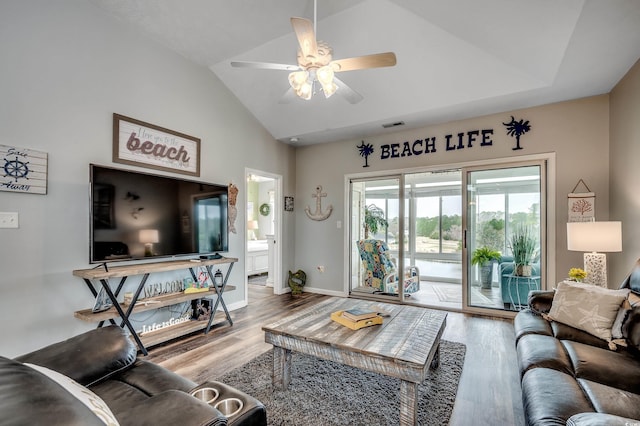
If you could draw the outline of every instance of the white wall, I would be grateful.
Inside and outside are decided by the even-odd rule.
[[[640,62],[639,60],[618,84],[611,93],[611,128],[610,132],[611,146],[610,166],[611,172],[610,190],[611,196],[611,220],[622,220],[623,240],[623,253],[608,254],[607,265],[609,273],[609,280],[616,284],[621,282],[627,275],[634,264],[640,257],[640,192],[638,188],[640,181],[640,169],[638,160],[640,155]]]
[[[446,169],[450,164],[506,158],[517,161],[519,156],[549,153],[555,153],[557,170],[551,181],[555,183],[555,199],[549,201],[555,204],[556,234],[550,236],[549,256],[556,266],[555,281],[565,278],[569,267],[583,265],[582,253],[566,251],[567,195],[582,178],[596,194],[596,216],[599,221],[608,219],[609,162],[608,123],[609,117],[608,94],[589,98],[437,125],[415,130],[406,130],[375,137],[365,138],[365,142],[374,145],[375,152],[369,159],[369,168],[364,168],[364,161],[356,147],[362,140],[353,140],[298,148],[296,152],[297,171],[295,261],[296,267],[305,270],[308,276],[307,287],[326,293],[342,291],[344,287],[344,260],[349,254],[344,248],[345,216],[345,174],[387,172],[437,166]],[[437,152],[424,155],[380,160],[381,144],[411,142],[433,136],[437,137]],[[446,151],[443,139],[446,134],[493,128],[494,132],[492,147],[480,147],[477,141],[472,148]],[[333,204],[334,212],[326,221],[318,222],[307,219],[303,209],[307,205],[315,209],[311,195],[316,185],[322,185],[327,195],[322,204]],[[514,139],[507,135],[503,123],[509,121],[511,115],[531,122],[532,130],[521,138],[522,151],[513,151]],[[317,272],[316,265],[327,265],[324,273]],[[343,229],[337,229],[337,221],[343,221]]]
[[[91,306],[92,298],[83,281],[72,276],[71,271],[88,267],[89,225],[88,173],[90,163],[112,165],[112,113],[118,113],[201,138],[201,180],[223,184],[234,183],[242,189],[245,166],[284,176],[284,193],[294,193],[295,154],[291,148],[274,140],[208,69],[196,65],[143,37],[85,1],[10,0],[0,2],[0,56],[3,64],[0,82],[0,143],[47,152],[49,156],[47,196],[0,192],[0,211],[19,212],[20,229],[0,229],[0,309],[3,319],[0,323],[0,355],[11,357],[96,327],[73,318],[73,311]],[[246,296],[243,288],[245,219],[244,194],[238,194],[237,234],[230,234],[230,255],[241,259],[234,269],[229,283],[238,285],[238,290],[227,294],[227,304],[241,306]],[[284,215],[283,271],[292,268],[292,241],[286,237],[293,234],[294,220]]]

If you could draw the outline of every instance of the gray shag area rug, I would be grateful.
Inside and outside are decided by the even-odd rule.
[[[399,424],[399,398],[400,380],[336,363],[293,352],[291,382],[287,390],[272,390],[273,349],[269,351],[217,379],[249,394],[261,401],[266,406],[268,425],[395,425]],[[466,347],[462,344],[441,340],[439,368],[430,371],[428,378],[419,386],[418,425],[439,425],[448,424],[454,405],[459,381],[463,366]]]

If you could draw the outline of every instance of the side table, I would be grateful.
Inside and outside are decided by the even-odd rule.
[[[514,310],[521,310],[526,307],[526,304],[521,303],[521,287],[526,287],[526,293],[522,296],[527,296],[529,291],[540,289],[540,276],[518,276],[511,273],[508,277],[507,285],[511,304]],[[513,297],[515,292],[515,298]]]

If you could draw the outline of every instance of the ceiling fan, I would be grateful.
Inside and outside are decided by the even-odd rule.
[[[364,98],[335,76],[336,73],[364,69],[393,66],[397,63],[395,53],[390,52],[333,60],[332,55],[332,48],[325,42],[316,40],[315,29],[315,9],[314,12],[314,23],[307,19],[296,17],[291,17],[291,23],[299,44],[297,59],[298,65],[293,65],[259,62],[235,61],[230,63],[232,67],[240,67],[291,71],[289,78],[290,88],[283,98],[282,102],[287,102],[294,94],[303,99],[308,100],[312,97],[318,84],[327,99],[337,91],[352,105],[359,102]]]

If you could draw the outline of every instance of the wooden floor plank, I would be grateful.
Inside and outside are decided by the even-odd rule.
[[[464,366],[450,425],[525,425],[521,397],[513,327],[510,320],[477,317],[450,311],[447,316],[447,325],[441,339],[464,343],[467,348]],[[326,300],[327,296],[305,293],[299,296],[284,295],[275,296],[270,287],[249,285],[249,306],[231,312],[234,325],[223,324],[214,328],[206,335],[198,333],[152,348],[145,359],[158,363],[198,383],[215,379],[225,373],[244,364],[258,355],[270,349],[271,345],[265,343],[262,326],[286,317],[293,311],[306,308]]]

